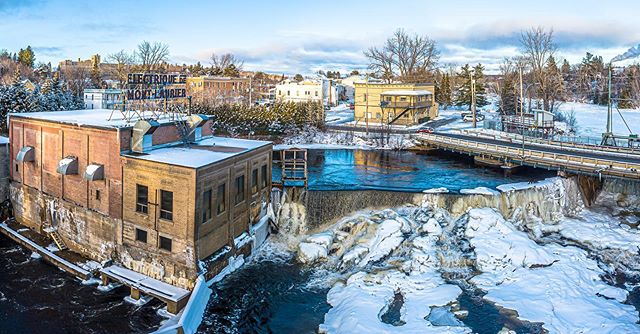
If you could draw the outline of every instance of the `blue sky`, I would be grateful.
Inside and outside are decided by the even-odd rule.
[[[554,29],[560,57],[576,62],[588,51],[601,55],[607,60],[640,42],[640,1],[568,1],[564,0],[508,1],[460,1],[350,0],[296,1],[211,1],[148,0],[130,1],[0,0],[0,49],[16,51],[29,44],[36,49],[36,61],[57,63],[64,59],[88,58],[92,54],[98,53],[104,56],[122,49],[131,50],[142,40],[161,41],[169,44],[172,63],[207,63],[211,52],[233,52],[245,60],[245,69],[281,73],[312,73],[319,69],[343,71],[367,67],[362,51],[370,46],[379,44],[398,27],[411,32],[425,34],[436,40],[442,53],[441,64],[484,63],[491,71],[503,57],[515,55],[518,47],[517,39],[520,31],[534,25]]]

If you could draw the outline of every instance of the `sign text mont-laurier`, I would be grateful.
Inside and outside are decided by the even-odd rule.
[[[127,76],[127,100],[142,100],[167,99],[186,98],[186,75],[182,74],[170,74],[148,73],[129,73]]]

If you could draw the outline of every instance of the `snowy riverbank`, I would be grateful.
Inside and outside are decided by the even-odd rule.
[[[301,239],[298,248],[298,260],[333,273],[327,300],[332,307],[326,315],[319,331],[330,333],[360,332],[447,333],[471,333],[471,325],[464,316],[476,310],[461,307],[459,300],[463,291],[484,290],[484,300],[513,311],[513,322],[505,323],[506,328],[516,327],[520,324],[537,323],[551,333],[623,333],[640,331],[638,312],[633,306],[625,303],[629,291],[604,278],[620,273],[629,278],[638,274],[637,246],[640,242],[636,219],[625,213],[636,208],[631,203],[614,214],[597,206],[586,209],[577,196],[568,196],[575,191],[568,180],[552,179],[539,184],[503,186],[500,193],[474,191],[451,202],[437,198],[451,195],[434,193],[425,194],[421,205],[410,205],[379,211],[363,211],[343,219],[319,233]],[[482,207],[483,203],[507,203],[510,208]],[[459,207],[453,214],[447,205],[452,203]],[[604,201],[616,194],[600,194]]]

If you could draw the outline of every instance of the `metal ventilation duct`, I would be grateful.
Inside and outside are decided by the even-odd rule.
[[[131,151],[138,153],[143,153],[147,150],[152,147],[152,134],[160,125],[157,121],[153,120],[139,120],[134,124],[132,137],[131,142]]]
[[[61,159],[58,165],[57,171],[59,174],[66,175],[74,175],[78,174],[78,161],[77,157],[71,156]]]
[[[84,179],[88,181],[91,181],[104,180],[104,166],[100,164],[91,164],[89,165],[88,165],[84,174]]]
[[[193,142],[201,139],[202,135],[202,126],[209,120],[208,116],[199,114],[191,114],[186,120],[188,127],[188,133],[187,133],[189,141]]]
[[[35,149],[31,146],[23,146],[19,151],[17,155],[16,160],[20,162],[31,162],[35,161]]]

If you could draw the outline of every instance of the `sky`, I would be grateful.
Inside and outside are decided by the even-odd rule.
[[[523,30],[538,26],[554,30],[559,57],[576,64],[587,51],[602,56],[606,61],[640,43],[640,1],[542,0],[529,1],[501,0],[465,1],[453,0],[439,1],[395,0],[249,1],[109,0],[105,1],[55,0],[0,0],[0,48],[14,53],[30,44],[36,51],[36,62],[50,62],[55,66],[64,59],[86,59],[97,53],[104,57],[120,50],[132,51],[143,40],[164,42],[169,45],[171,63],[188,64],[199,62],[207,66],[212,53],[232,52],[245,61],[244,69],[287,74],[310,74],[320,70],[365,70],[367,63],[362,50],[383,44],[386,38],[399,28],[435,39],[441,53],[440,66],[483,63],[490,74],[496,71],[501,60],[518,54],[518,37]]]

